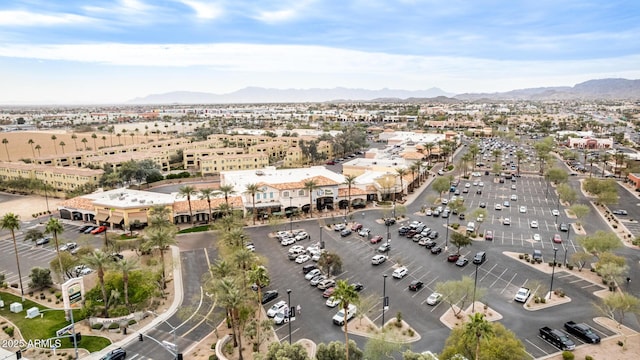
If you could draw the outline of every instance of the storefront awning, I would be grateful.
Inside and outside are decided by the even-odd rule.
[[[114,215],[110,218],[110,222],[113,224],[120,224],[123,220],[124,219],[123,216],[119,215]]]
[[[129,223],[134,223],[132,222],[138,221],[141,223],[146,223],[148,222],[148,218],[146,213],[142,212],[144,213],[131,213],[128,215]]]
[[[275,207],[280,207],[283,205],[279,202],[270,202],[268,203],[257,203],[255,204],[255,208],[262,208]],[[253,204],[251,203],[249,203],[245,205],[248,208],[252,208]]]
[[[109,214],[107,213],[97,213],[94,218],[95,220],[100,221],[105,221],[109,218]]]

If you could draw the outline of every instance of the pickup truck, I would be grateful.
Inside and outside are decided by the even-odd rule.
[[[525,303],[528,299],[529,298],[531,293],[530,289],[525,287],[521,287],[516,294],[514,298],[514,300],[518,302]]]
[[[560,330],[554,329],[549,328],[551,327],[543,327],[539,329],[540,335],[544,340],[562,350],[569,350],[571,351],[575,349],[575,343],[569,338],[567,334]]]
[[[564,324],[565,329],[571,334],[575,336],[588,343],[597,344],[595,343],[600,343],[601,338],[587,325],[584,323],[576,323],[573,321],[569,321]]]

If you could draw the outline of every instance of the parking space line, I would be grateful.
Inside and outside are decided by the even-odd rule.
[[[496,279],[490,286],[492,289],[496,283],[497,282],[500,280],[501,280],[501,276],[504,275],[505,271],[506,273],[508,269],[506,267],[504,270]]]
[[[496,264],[494,264],[494,265],[491,269],[487,271],[486,269],[485,272],[486,270],[486,274],[479,280],[482,281],[486,278],[486,277],[490,275],[492,270],[498,265]],[[474,272],[471,274],[475,274],[475,270]]]
[[[545,356],[549,354],[541,348],[530,341],[531,340],[525,339],[525,341],[529,343],[529,344],[533,346],[544,354]],[[529,354],[531,357],[535,359],[536,357],[531,354]]]
[[[517,275],[517,273],[514,273],[514,274],[507,284],[505,286],[501,292],[499,293],[502,294],[507,288],[508,287],[509,287],[511,283]],[[506,272],[506,269],[505,270]]]

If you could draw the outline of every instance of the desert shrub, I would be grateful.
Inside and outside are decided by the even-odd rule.
[[[585,360],[594,360],[594,358],[592,356],[588,355],[586,355],[585,358]]]
[[[574,360],[575,356],[571,351],[564,351],[563,350],[562,355],[563,360]]]
[[[9,337],[13,337],[14,335],[14,328],[12,326],[8,326],[2,329],[4,330],[4,331]]]
[[[133,325],[137,323],[138,322],[134,319],[131,319],[128,321],[128,325]]]
[[[102,330],[103,326],[103,324],[101,323],[97,323],[93,324],[91,328],[94,330]]]
[[[108,329],[111,330],[115,329],[119,329],[119,327],[120,327],[118,323],[114,322],[113,322],[109,324]]]

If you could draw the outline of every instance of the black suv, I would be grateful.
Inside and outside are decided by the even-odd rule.
[[[385,219],[385,225],[388,226],[392,225],[396,223],[396,219],[392,218],[389,218]]]
[[[126,352],[125,350],[121,348],[117,348],[117,349],[111,351],[101,358],[101,360],[122,360],[126,359]]]
[[[401,226],[398,230],[399,235],[403,236],[406,235],[409,230],[412,230],[407,226]]]

